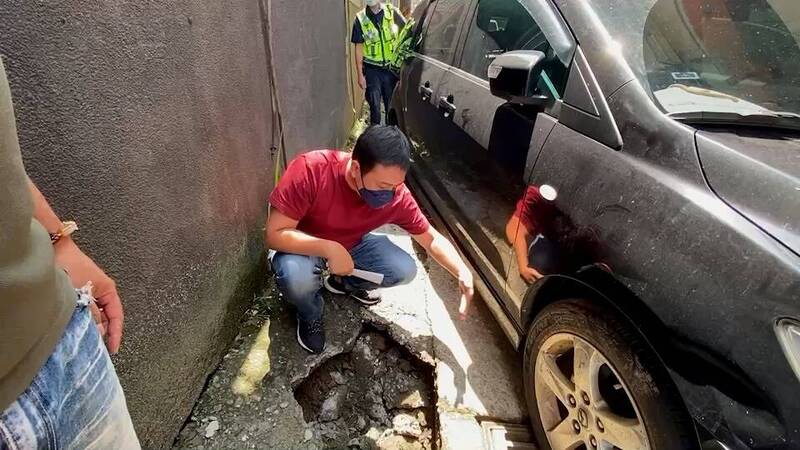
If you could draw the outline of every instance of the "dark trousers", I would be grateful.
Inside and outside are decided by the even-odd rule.
[[[398,80],[396,76],[388,69],[378,67],[367,64],[363,64],[363,71],[366,81],[366,91],[365,95],[370,109],[370,125],[380,124],[381,120],[381,100],[384,106],[388,123],[389,104],[396,84]]]

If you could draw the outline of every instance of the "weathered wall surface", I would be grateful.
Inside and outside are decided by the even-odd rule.
[[[145,449],[169,446],[189,412],[206,379],[235,334],[239,317],[264,275],[261,233],[271,181],[271,114],[266,55],[258,1],[152,0],[108,0],[95,2],[7,0],[0,3],[0,51],[6,63],[16,107],[20,138],[27,169],[63,219],[76,219],[82,227],[77,239],[83,248],[117,280],[126,311],[126,327],[121,354],[115,359],[137,430]],[[330,104],[342,102],[337,95],[325,94],[308,104],[331,116],[318,130],[307,120],[286,126],[294,130],[314,130],[303,138],[308,145],[328,143],[345,122]],[[315,60],[294,61],[292,76],[307,89],[324,79],[329,87],[342,80],[329,69],[320,67],[311,75],[297,67]],[[331,53],[343,51],[329,35],[300,39],[307,53],[314,44]],[[315,12],[303,2],[292,2],[306,15]],[[318,20],[331,9],[319,10]]]
[[[306,150],[320,148],[338,148],[344,145],[355,116],[353,102],[355,98],[355,109],[360,110],[363,93],[352,91],[352,76],[348,75],[349,42],[352,18],[360,0],[271,0],[273,22],[272,33],[275,38],[275,63],[281,111],[286,123],[286,147],[289,158]]]

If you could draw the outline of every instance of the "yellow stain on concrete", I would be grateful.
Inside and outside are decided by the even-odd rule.
[[[266,320],[259,332],[232,385],[233,392],[238,395],[249,395],[253,393],[260,382],[270,371],[270,362],[269,351],[270,343],[269,331],[270,321]]]

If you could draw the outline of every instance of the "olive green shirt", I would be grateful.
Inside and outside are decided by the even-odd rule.
[[[0,60],[0,412],[6,409],[29,385],[55,348],[75,308],[77,296],[65,272],[55,266],[53,249],[47,232],[33,217],[33,201],[20,153],[10,92],[4,67]]]

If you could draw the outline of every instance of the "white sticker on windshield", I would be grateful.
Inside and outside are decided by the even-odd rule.
[[[678,80],[695,80],[700,79],[699,73],[695,72],[672,72],[671,74],[673,79]]]

